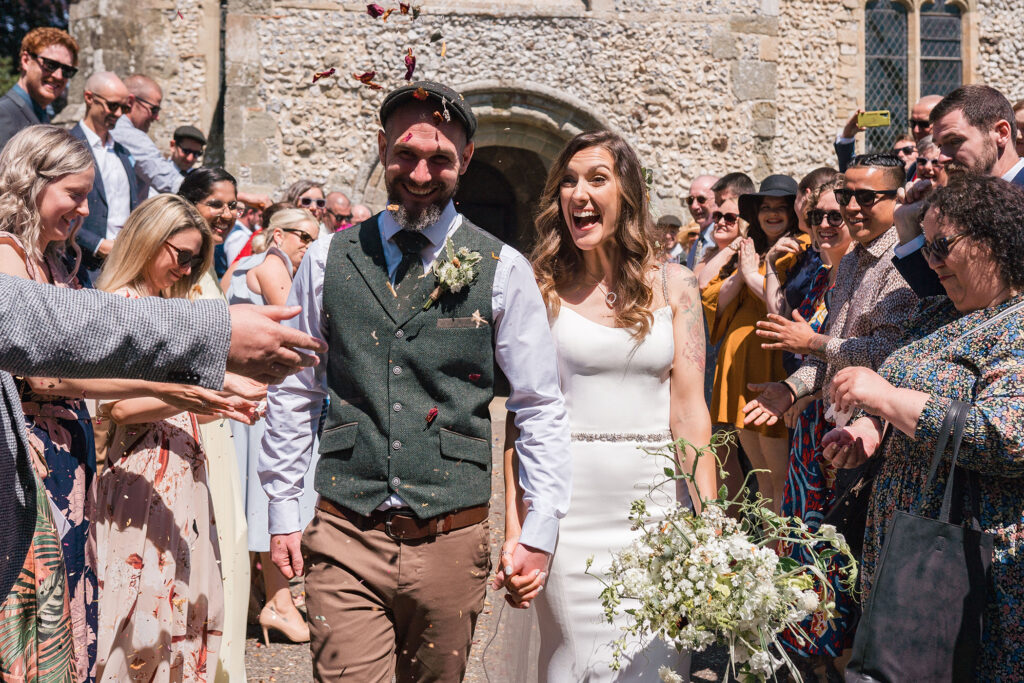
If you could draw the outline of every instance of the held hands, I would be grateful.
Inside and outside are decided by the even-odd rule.
[[[774,425],[794,403],[793,394],[783,382],[771,382],[760,384],[748,384],[747,388],[751,391],[761,392],[759,396],[746,404],[743,408],[745,425]]]
[[[244,304],[230,305],[231,329],[231,339],[227,366],[228,370],[251,378],[265,384],[276,384],[302,368],[316,366],[320,360],[314,355],[298,351],[305,350],[320,353],[326,351],[326,344],[295,329],[279,325],[280,321],[292,318],[301,312],[301,307],[259,306]]]
[[[889,411],[887,407],[887,398],[896,390],[890,383],[873,371],[864,367],[845,367],[835,375],[829,388],[829,396],[836,412],[851,412],[858,408],[869,414],[889,419]]]
[[[303,575],[304,563],[301,553],[301,543],[302,531],[297,531],[286,534],[272,534],[270,547],[272,560],[286,578],[290,579]]]
[[[862,417],[845,427],[829,431],[823,438],[823,457],[830,461],[836,468],[847,469],[858,467],[875,454],[881,439],[881,434],[878,423],[874,419],[867,417]]]
[[[505,599],[513,608],[526,609],[542,590],[547,577],[547,568],[550,557],[548,553],[518,543],[518,539],[508,539],[502,546],[499,568],[491,584],[492,589],[497,590],[503,586],[507,589]]]
[[[761,343],[763,349],[788,351],[793,353],[808,354],[812,352],[811,343],[816,333],[802,317],[798,310],[793,310],[792,315],[793,320],[788,320],[783,316],[775,314],[768,314],[767,320],[757,322],[757,335],[763,339],[772,340],[772,343]]]

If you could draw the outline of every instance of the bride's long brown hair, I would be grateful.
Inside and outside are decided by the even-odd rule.
[[[539,210],[535,220],[537,240],[531,254],[535,275],[550,315],[557,316],[560,306],[558,291],[566,289],[585,278],[592,279],[585,269],[581,250],[576,246],[563,216],[560,200],[560,186],[570,161],[579,151],[600,146],[612,156],[620,194],[620,211],[611,242],[616,276],[614,288],[617,297],[613,307],[617,326],[632,330],[634,338],[639,342],[647,335],[653,321],[651,310],[653,294],[647,278],[655,256],[648,236],[652,227],[643,170],[634,150],[617,134],[604,130],[580,133],[567,143],[551,166],[539,204]]]

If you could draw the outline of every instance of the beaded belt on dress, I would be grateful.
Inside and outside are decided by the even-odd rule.
[[[671,432],[667,431],[642,433],[616,432],[571,432],[571,440],[575,441],[592,442],[634,442],[657,443],[666,443],[673,440]]]

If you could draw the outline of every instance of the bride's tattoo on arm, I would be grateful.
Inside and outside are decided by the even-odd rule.
[[[682,289],[676,310],[676,315],[680,316],[684,327],[683,347],[683,356],[703,373],[705,367],[705,340],[703,307],[701,301],[697,284],[697,279],[688,269],[682,277]]]

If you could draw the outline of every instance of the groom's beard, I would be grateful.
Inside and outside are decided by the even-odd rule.
[[[388,184],[388,205],[397,208],[389,210],[396,222],[404,230],[421,232],[439,220],[447,205],[457,190],[457,184],[434,202],[417,211],[411,210],[403,204],[400,196],[393,184]]]

